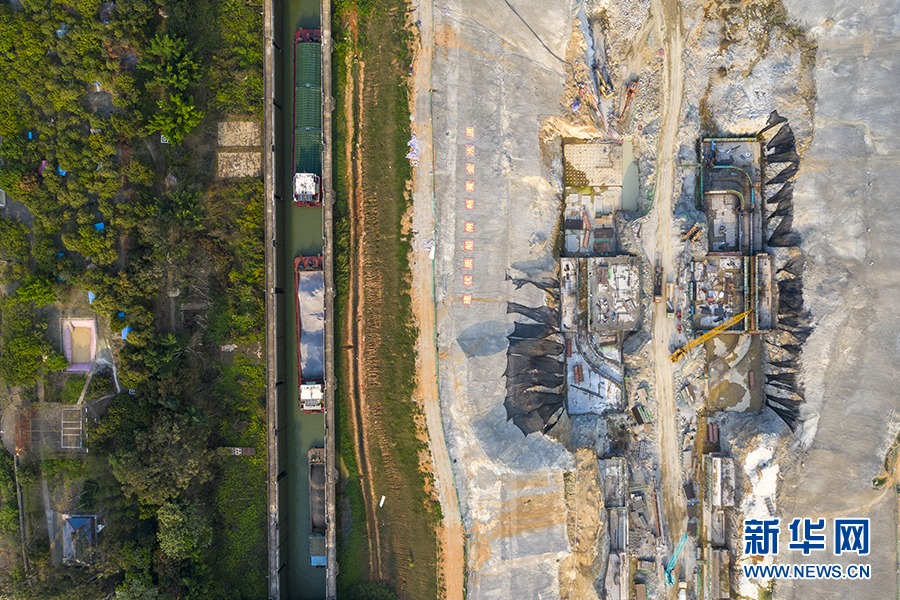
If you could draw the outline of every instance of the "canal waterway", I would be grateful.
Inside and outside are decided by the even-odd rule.
[[[279,372],[284,392],[279,394],[279,422],[278,438],[281,473],[279,507],[280,556],[282,565],[280,575],[282,600],[323,599],[326,594],[326,569],[310,567],[308,540],[310,532],[309,514],[308,451],[312,448],[325,446],[325,422],[323,414],[304,414],[299,407],[297,394],[298,382],[296,346],[297,341],[293,260],[297,257],[323,254],[323,212],[321,208],[295,208],[290,201],[290,180],[293,174],[292,156],[293,104],[293,40],[296,29],[318,29],[321,23],[321,0],[276,0],[274,25],[280,49],[276,54],[276,105],[282,108],[276,111],[276,154],[280,159],[276,167],[276,195],[283,199],[276,207],[276,227],[280,227],[279,281],[284,291],[283,310],[279,311]]]

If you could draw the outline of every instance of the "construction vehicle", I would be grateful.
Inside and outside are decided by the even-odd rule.
[[[592,67],[597,79],[597,87],[600,94],[605,98],[610,98],[613,93],[613,87],[610,79],[605,50],[605,37],[602,26],[599,22],[594,22],[592,26],[594,57],[592,63]]]
[[[625,92],[625,99],[624,103],[619,119],[621,120],[626,113],[631,102],[636,95],[638,90],[638,80],[634,80],[629,82]]]
[[[595,75],[596,75],[598,91],[604,98],[610,98],[613,94],[613,89],[605,65],[601,68],[595,64],[593,67]]]
[[[688,535],[686,532],[677,545],[671,558],[664,571],[665,577],[665,581],[668,586],[675,586],[675,579],[674,572],[677,565],[677,562],[687,542]]]
[[[698,227],[697,231],[690,237],[691,242],[696,242],[701,238],[703,231],[701,230],[703,229]]]
[[[683,235],[682,238],[684,240],[697,241],[702,233],[700,225],[695,223],[688,232]]]
[[[687,582],[683,581],[680,581],[679,584],[678,600],[687,600]]]
[[[658,261],[654,270],[654,302],[658,303],[663,301],[662,292],[662,288],[663,270],[661,266]]]
[[[673,318],[675,312],[674,308],[675,298],[675,288],[674,283],[670,282],[666,282],[666,314],[667,318]]]
[[[695,339],[689,342],[684,346],[676,350],[670,357],[671,363],[676,363],[692,349],[731,327],[753,312],[752,309],[735,316]]]

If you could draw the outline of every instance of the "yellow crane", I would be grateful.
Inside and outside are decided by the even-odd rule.
[[[676,350],[670,357],[671,363],[676,363],[683,357],[693,348],[724,331],[737,323],[748,315],[753,312],[751,309],[733,317],[709,331],[689,342],[683,347]]]

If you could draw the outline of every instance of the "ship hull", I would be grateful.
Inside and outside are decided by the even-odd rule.
[[[322,568],[327,566],[327,551],[325,535],[327,529],[326,510],[326,500],[325,487],[327,482],[325,460],[325,448],[311,448],[308,453],[309,469],[309,513],[310,531],[309,542],[311,566]]]
[[[316,413],[324,411],[324,377],[325,339],[324,335],[325,309],[324,263],[321,256],[313,257],[296,257],[294,263],[295,304],[297,344],[298,401],[304,413]]]
[[[301,30],[296,31],[294,43],[294,78],[293,85],[294,95],[293,110],[294,124],[292,146],[292,164],[294,173],[292,181],[292,199],[296,207],[312,207],[321,206],[323,194],[321,178],[323,145],[322,138],[321,43],[321,30]]]

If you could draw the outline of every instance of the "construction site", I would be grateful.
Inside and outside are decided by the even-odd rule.
[[[798,210],[823,186],[802,168],[813,139],[817,65],[813,39],[827,39],[832,29],[815,29],[826,17],[812,9],[778,5],[766,13],[747,2],[712,8],[696,2],[595,2],[536,7],[454,0],[419,27],[433,39],[429,103],[416,116],[419,143],[433,150],[421,152],[414,197],[416,214],[434,213],[433,231],[419,232],[415,247],[433,256],[441,416],[467,545],[465,587],[472,598],[517,597],[639,599],[806,598],[823,583],[749,579],[742,566],[794,562],[796,555],[750,556],[743,551],[744,521],[825,514],[832,506],[896,529],[896,502],[859,490],[853,498],[869,498],[871,509],[801,491],[784,473],[802,474],[809,459],[822,479],[828,452],[867,464],[865,472],[840,479],[871,487],[881,468],[836,426],[839,401],[808,383],[830,377],[805,357],[823,358],[841,327],[816,311],[837,306],[835,294],[824,304],[808,300],[811,280],[819,293],[829,280],[805,240],[833,263],[853,245],[825,250],[830,233]],[[864,581],[844,585],[848,598],[869,590],[896,590],[896,582],[883,575],[878,587]],[[900,426],[878,428],[882,458]],[[816,436],[823,425],[848,451]],[[893,573],[894,539],[889,556],[876,561]],[[817,322],[829,324],[820,338]]]

